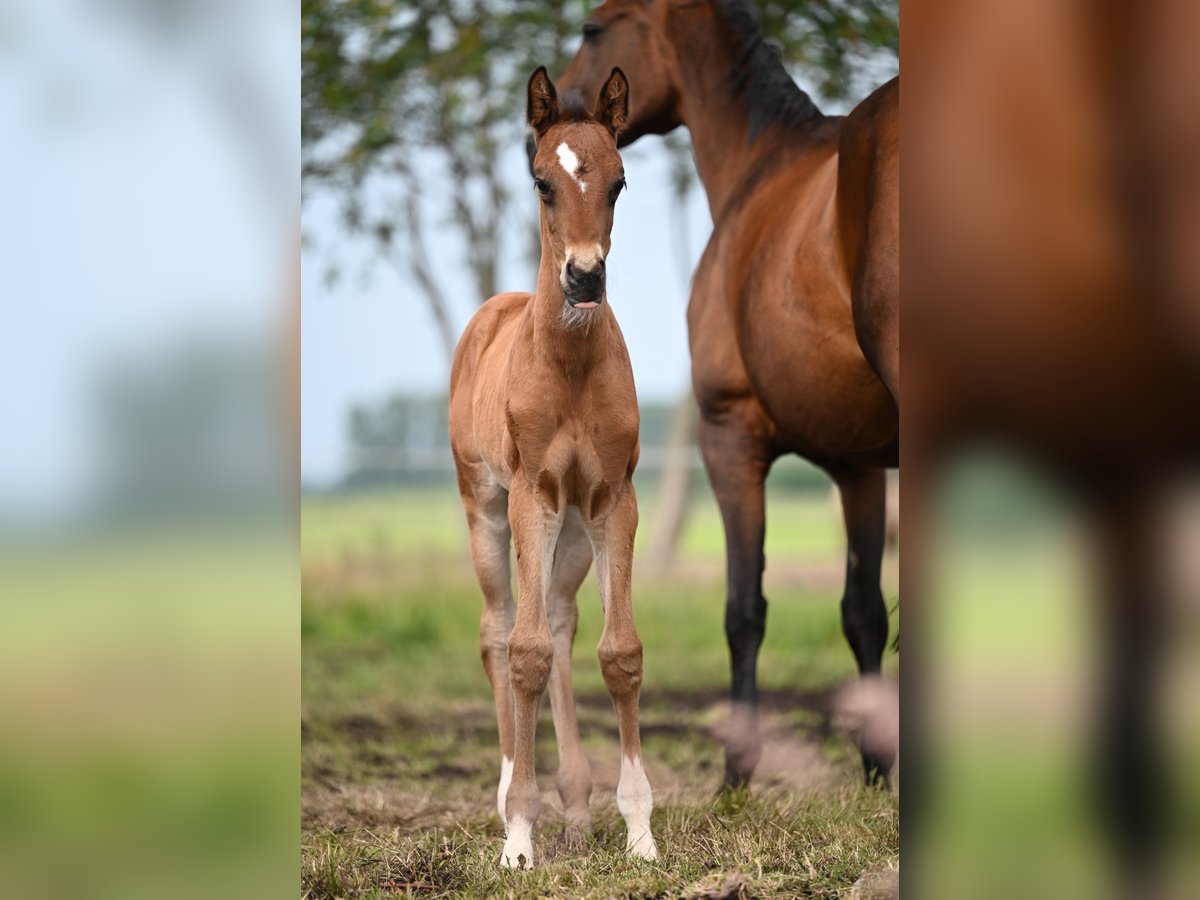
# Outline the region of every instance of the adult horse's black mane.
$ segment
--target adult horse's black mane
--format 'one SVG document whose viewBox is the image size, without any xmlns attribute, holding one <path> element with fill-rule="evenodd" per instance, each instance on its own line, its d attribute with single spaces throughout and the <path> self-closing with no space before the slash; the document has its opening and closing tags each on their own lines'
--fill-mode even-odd
<svg viewBox="0 0 1200 900">
<path fill-rule="evenodd" d="M 749 138 L 752 144 L 762 131 L 772 125 L 791 127 L 804 124 L 823 115 L 810 97 L 796 85 L 781 61 L 779 50 L 766 41 L 759 25 L 759 10 L 747 0 L 714 0 L 714 6 L 720 18 L 742 42 L 742 52 L 729 74 L 732 88 L 736 96 L 749 112 Z"/>
</svg>

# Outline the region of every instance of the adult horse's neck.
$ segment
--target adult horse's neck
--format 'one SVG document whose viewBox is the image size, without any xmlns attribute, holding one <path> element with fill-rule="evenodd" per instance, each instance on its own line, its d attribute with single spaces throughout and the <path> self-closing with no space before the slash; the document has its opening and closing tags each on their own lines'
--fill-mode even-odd
<svg viewBox="0 0 1200 900">
<path fill-rule="evenodd" d="M 682 118 L 690 132 L 698 173 L 705 187 L 714 223 L 756 170 L 786 149 L 793 149 L 797 138 L 813 131 L 826 120 L 808 96 L 795 85 L 773 49 L 766 44 L 744 3 L 718 1 L 711 10 L 681 10 L 671 17 L 668 27 L 679 68 Z"/>
<path fill-rule="evenodd" d="M 546 227 L 543 221 L 542 253 L 535 292 L 531 301 L 531 309 L 534 325 L 534 338 L 537 351 L 545 353 L 558 364 L 569 377 L 574 374 L 585 374 L 608 351 L 610 326 L 613 316 L 606 297 L 601 307 L 586 313 L 592 318 L 585 324 L 568 325 L 564 318 L 565 296 L 560 283 L 560 270 L 551 253 L 546 249 L 549 245 Z"/>
</svg>

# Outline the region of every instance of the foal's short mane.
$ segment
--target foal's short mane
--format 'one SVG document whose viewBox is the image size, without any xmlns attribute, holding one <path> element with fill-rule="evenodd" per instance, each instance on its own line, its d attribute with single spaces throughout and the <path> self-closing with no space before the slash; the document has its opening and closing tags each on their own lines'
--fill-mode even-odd
<svg viewBox="0 0 1200 900">
<path fill-rule="evenodd" d="M 759 10 L 747 0 L 714 0 L 714 7 L 719 17 L 742 43 L 741 55 L 728 74 L 734 93 L 743 100 L 749 110 L 749 135 L 751 143 L 770 125 L 796 126 L 823 115 L 808 95 L 797 86 L 782 64 L 779 51 L 765 40 L 759 25 Z"/>
<path fill-rule="evenodd" d="M 558 122 L 592 122 L 597 121 L 582 92 L 578 89 L 571 89 L 561 95 L 559 101 Z"/>
</svg>

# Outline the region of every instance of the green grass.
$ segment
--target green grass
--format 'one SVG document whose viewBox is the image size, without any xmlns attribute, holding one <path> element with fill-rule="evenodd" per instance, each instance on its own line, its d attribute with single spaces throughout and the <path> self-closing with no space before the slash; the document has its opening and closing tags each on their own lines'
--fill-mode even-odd
<svg viewBox="0 0 1200 900">
<path fill-rule="evenodd" d="M 336 560 L 348 554 L 393 554 L 411 559 L 428 554 L 462 555 L 467 542 L 465 520 L 453 486 L 438 486 L 329 496 L 308 496 L 304 501 L 301 552 L 306 563 Z M 827 492 L 802 492 L 770 490 L 767 511 L 768 528 L 765 548 L 768 560 L 817 561 L 839 560 L 845 547 L 839 512 Z M 699 483 L 682 536 L 680 551 L 685 558 L 721 561 L 724 557 L 724 538 L 718 509 L 707 486 Z M 643 491 L 639 497 L 640 517 L 638 548 L 643 548 L 650 535 L 656 500 L 653 491 Z"/>
<path fill-rule="evenodd" d="M 642 707 L 644 756 L 657 801 L 653 821 L 662 858 L 654 865 L 626 858 L 613 792 L 618 769 L 616 723 L 594 653 L 603 621 L 593 578 L 583 588 L 573 670 L 584 749 L 593 765 L 595 843 L 579 852 L 562 849 L 554 781 L 557 757 L 548 702 L 540 720 L 535 760 L 545 801 L 536 844 L 540 867 L 532 873 L 506 873 L 496 865 L 504 833 L 494 810 L 498 755 L 491 695 L 478 656 L 479 594 L 467 558 L 461 512 L 452 489 L 426 489 L 343 497 L 306 498 L 303 507 L 302 657 L 303 890 L 310 897 L 419 895 L 424 896 L 839 896 L 867 871 L 887 871 L 898 859 L 898 811 L 892 794 L 863 788 L 855 748 L 827 726 L 830 691 L 854 674 L 853 658 L 840 632 L 837 602 L 841 590 L 842 540 L 829 495 L 782 495 L 770 499 L 768 595 L 771 601 L 767 639 L 760 658 L 766 752 L 751 794 L 722 800 L 714 796 L 724 763 L 719 731 L 725 712 L 728 662 L 723 633 L 723 539 L 712 501 L 701 502 L 689 522 L 677 574 L 667 578 L 636 572 L 633 602 L 647 662 Z M 654 513 L 652 494 L 641 502 L 644 538 Z"/>
<path fill-rule="evenodd" d="M 504 835 L 496 817 L 479 817 L 407 837 L 393 830 L 363 830 L 350 835 L 319 831 L 305 835 L 303 880 L 311 894 L 331 896 L 537 896 L 588 897 L 727 896 L 836 897 L 880 859 L 894 858 L 899 834 L 895 805 L 879 792 L 843 788 L 828 795 L 797 796 L 777 789 L 705 804 L 659 806 L 654 821 L 663 858 L 650 864 L 623 854 L 623 824 L 613 809 L 597 815 L 593 843 L 582 852 L 567 852 L 550 844 L 537 870 L 517 873 L 500 869 L 494 861 Z"/>
</svg>

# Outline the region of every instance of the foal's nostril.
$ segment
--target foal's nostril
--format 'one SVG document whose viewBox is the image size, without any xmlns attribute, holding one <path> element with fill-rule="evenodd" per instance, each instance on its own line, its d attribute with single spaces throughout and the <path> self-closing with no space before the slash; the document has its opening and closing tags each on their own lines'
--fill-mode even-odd
<svg viewBox="0 0 1200 900">
<path fill-rule="evenodd" d="M 573 260 L 567 263 L 566 272 L 568 278 L 572 280 L 594 279 L 603 275 L 605 270 L 605 262 L 601 259 L 593 262 L 589 268 L 584 268 L 580 266 Z"/>
</svg>

